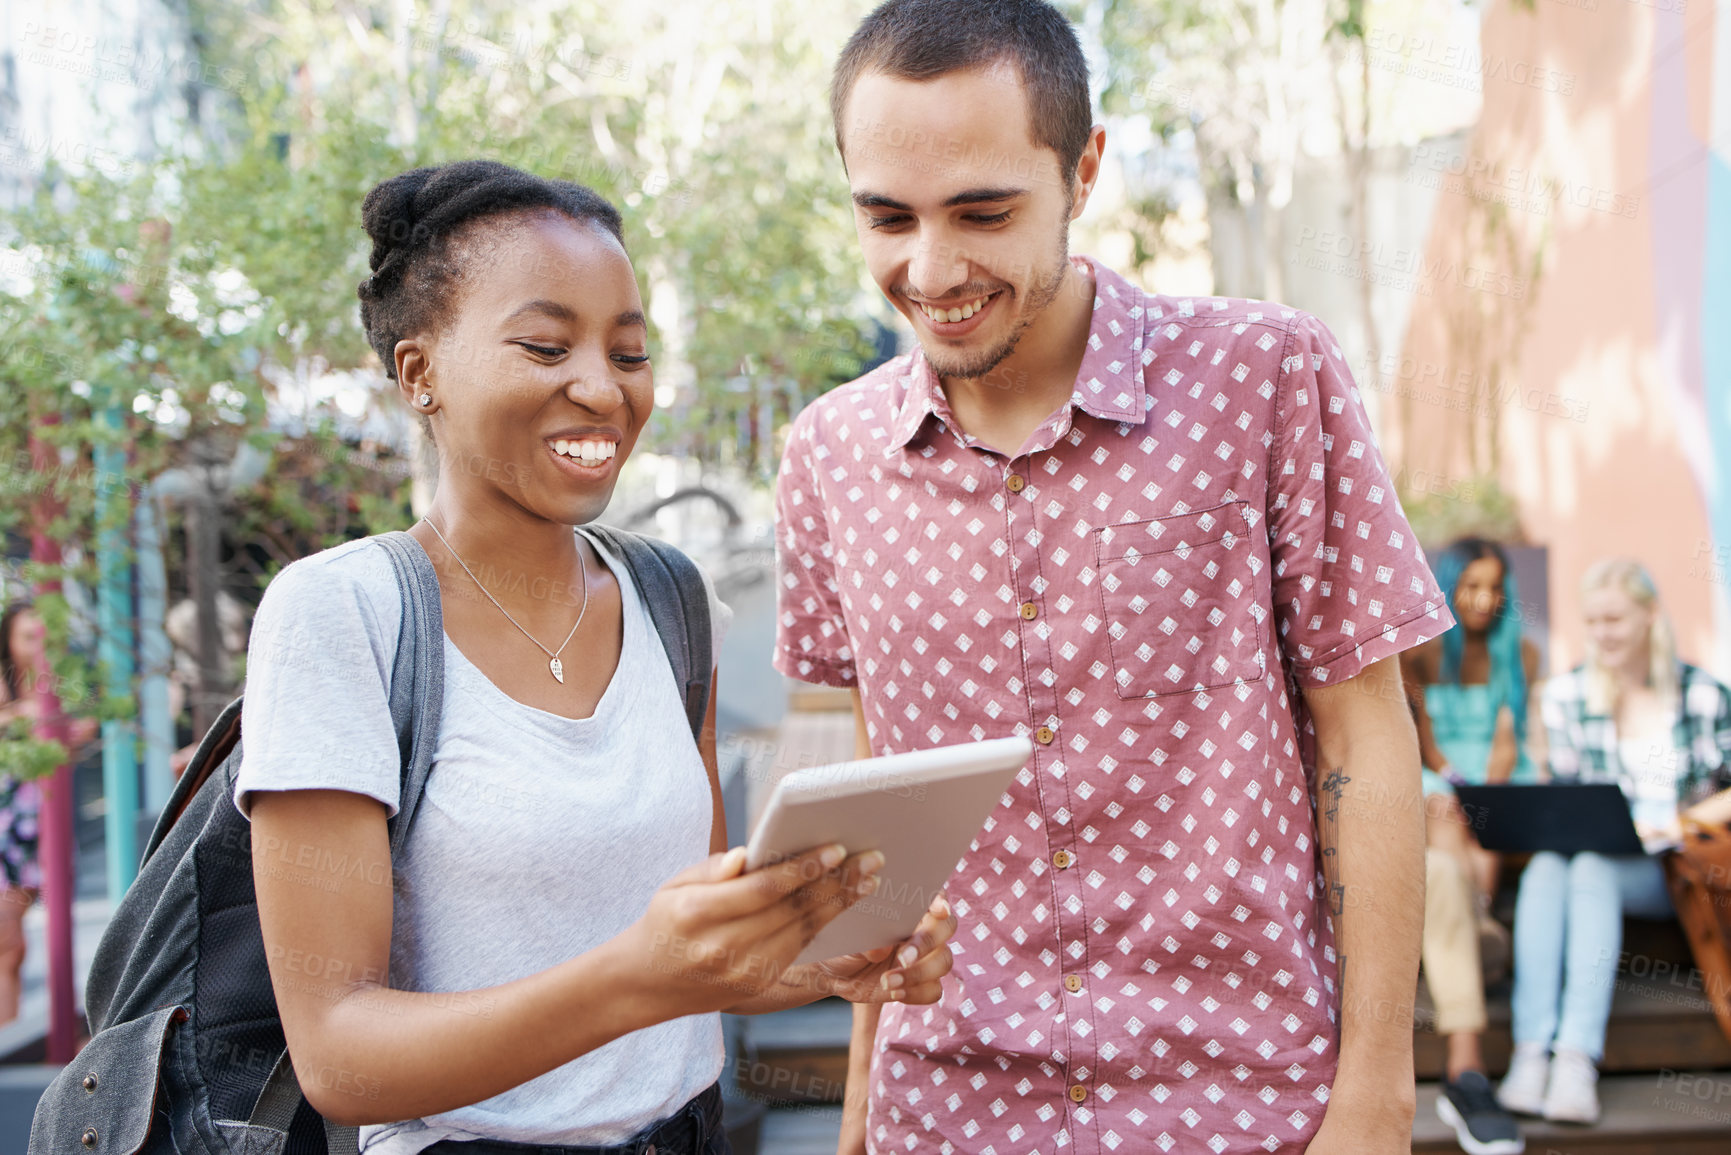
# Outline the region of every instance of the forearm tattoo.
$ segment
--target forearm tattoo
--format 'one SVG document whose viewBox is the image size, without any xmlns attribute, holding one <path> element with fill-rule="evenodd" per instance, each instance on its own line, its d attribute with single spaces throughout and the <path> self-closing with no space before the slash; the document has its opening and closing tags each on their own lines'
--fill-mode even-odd
<svg viewBox="0 0 1731 1155">
<path fill-rule="evenodd" d="M 1352 780 L 1344 771 L 1344 767 L 1337 767 L 1326 774 L 1321 780 L 1319 789 L 1324 798 L 1322 812 L 1326 820 L 1319 832 L 1322 836 L 1325 878 L 1327 885 L 1327 899 L 1332 914 L 1338 917 L 1343 914 L 1346 898 L 1346 888 L 1339 880 L 1339 859 L 1336 852 L 1337 820 L 1341 802 L 1347 786 Z"/>
</svg>

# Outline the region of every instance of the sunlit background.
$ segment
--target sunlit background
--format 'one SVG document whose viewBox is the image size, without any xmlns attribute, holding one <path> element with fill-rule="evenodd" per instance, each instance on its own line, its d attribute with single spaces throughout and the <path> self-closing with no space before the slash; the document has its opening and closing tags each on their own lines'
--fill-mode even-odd
<svg viewBox="0 0 1731 1155">
<path fill-rule="evenodd" d="M 241 657 L 232 644 L 199 646 L 226 614 L 239 632 L 268 575 L 295 558 L 360 534 L 405 526 L 429 496 L 424 445 L 361 335 L 354 289 L 367 270 L 358 203 L 372 183 L 410 166 L 480 156 L 591 185 L 618 204 L 653 327 L 657 412 L 609 515 L 679 539 L 711 566 L 740 619 L 723 658 L 722 721 L 740 757 L 782 721 L 787 691 L 767 667 L 773 624 L 768 498 L 787 421 L 810 399 L 908 346 L 911 337 L 863 273 L 826 105 L 829 64 L 867 5 L 855 0 L 444 0 L 440 2 L 7 1 L 0 9 L 0 514 L 6 595 L 59 575 L 63 594 L 39 599 L 57 639 L 67 705 L 107 711 L 109 744 L 134 748 L 145 821 L 172 785 L 168 759 L 240 685 Z M 1656 575 L 1686 658 L 1731 679 L 1731 91 L 1731 5 L 1692 0 L 1098 0 L 1067 4 L 1091 60 L 1108 166 L 1072 242 L 1155 292 L 1263 297 L 1317 313 L 1333 330 L 1357 376 L 1407 512 L 1427 546 L 1473 530 L 1513 543 L 1527 628 L 1557 671 L 1582 657 L 1576 580 L 1589 561 L 1615 552 L 1642 559 Z M 99 849 L 120 827 L 94 770 L 80 792 L 81 894 L 99 896 L 124 878 Z M 0 741 L 0 772 L 29 770 L 42 751 Z"/>
</svg>

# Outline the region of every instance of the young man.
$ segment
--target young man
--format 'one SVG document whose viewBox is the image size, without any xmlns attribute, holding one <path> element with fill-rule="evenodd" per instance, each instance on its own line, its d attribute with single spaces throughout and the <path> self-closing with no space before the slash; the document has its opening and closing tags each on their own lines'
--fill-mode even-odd
<svg viewBox="0 0 1731 1155">
<path fill-rule="evenodd" d="M 1096 1154 L 1158 1151 L 1382 1153 L 1409 1149 L 1415 1094 L 1410 1032 L 1423 906 L 1424 838 L 1416 745 L 1395 655 L 1453 623 L 1404 519 L 1338 347 L 1315 318 L 1271 303 L 1149 296 L 1093 261 L 1067 257 L 1067 231 L 1098 178 L 1104 131 L 1091 123 L 1086 66 L 1069 25 L 1039 0 L 890 0 L 862 23 L 838 61 L 831 100 L 865 260 L 880 289 L 912 325 L 920 347 L 812 404 L 794 423 L 777 484 L 781 671 L 806 681 L 854 688 L 860 751 L 881 754 L 1016 733 L 1031 735 L 1037 751 L 948 883 L 959 925 L 942 1003 L 857 1017 L 842 1150 Z"/>
</svg>

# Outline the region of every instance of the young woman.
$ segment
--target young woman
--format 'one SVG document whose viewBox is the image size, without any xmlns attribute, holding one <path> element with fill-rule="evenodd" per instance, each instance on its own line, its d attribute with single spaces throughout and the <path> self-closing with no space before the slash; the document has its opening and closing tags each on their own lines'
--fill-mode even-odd
<svg viewBox="0 0 1731 1155">
<path fill-rule="evenodd" d="M 426 419 L 440 458 L 437 498 L 412 532 L 440 573 L 447 678 L 435 763 L 393 884 L 385 826 L 397 803 L 398 752 L 385 697 L 401 606 L 384 548 L 362 539 L 290 565 L 267 589 L 251 636 L 237 805 L 251 816 L 259 915 L 284 1028 L 304 1093 L 326 1118 L 359 1125 L 366 1155 L 579 1149 L 724 1153 L 716 1079 L 724 1064 L 718 1010 L 752 1013 L 805 1003 L 833 990 L 855 1000 L 937 1001 L 953 922 L 941 899 L 902 948 L 789 970 L 789 962 L 836 913 L 873 887 L 881 858 L 828 847 L 749 875 L 726 845 L 712 734 L 694 744 L 665 655 L 627 570 L 578 529 L 600 513 L 652 409 L 645 314 L 615 209 L 588 189 L 479 160 L 408 172 L 375 187 L 363 204 L 373 273 L 359 288 L 367 335 L 411 409 Z M 341 869 L 285 869 L 283 863 L 341 864 Z M 718 630 L 727 612 L 711 599 Z"/>
<path fill-rule="evenodd" d="M 1440 792 L 1453 777 L 1473 783 L 1536 780 L 1535 768 L 1525 748 L 1530 710 L 1530 690 L 1536 685 L 1539 655 L 1536 645 L 1522 634 L 1516 581 L 1504 549 L 1490 540 L 1468 537 L 1456 541 L 1437 556 L 1436 576 L 1456 615 L 1457 628 L 1410 652 L 1413 675 L 1422 687 L 1428 731 L 1421 743 L 1428 793 Z"/>
<path fill-rule="evenodd" d="M 1434 573 L 1455 614 L 1456 626 L 1438 638 L 1402 654 L 1403 675 L 1418 724 L 1427 820 L 1427 878 L 1422 967 L 1435 1011 L 1435 1030 L 1447 1040 L 1447 1071 L 1437 1109 L 1468 1149 L 1490 1153 L 1522 1151 L 1517 1123 L 1500 1108 L 1484 1066 L 1481 1039 L 1487 1023 L 1483 982 L 1504 972 L 1509 954 L 1508 933 L 1489 915 L 1489 904 L 1496 885 L 1498 857 L 1480 848 L 1453 793 L 1453 782 L 1532 781 L 1534 767 L 1526 751 L 1531 689 L 1537 683 L 1538 648 L 1522 635 L 1515 580 L 1506 555 L 1497 544 L 1480 538 L 1464 538 L 1438 553 Z"/>
<path fill-rule="evenodd" d="M 4 870 L 4 889 L 0 891 L 0 1023 L 11 1021 L 17 1017 L 26 940 L 21 923 L 41 881 L 37 858 L 37 793 L 33 784 L 0 777 L 0 870 Z M 44 652 L 42 623 L 24 602 L 8 608 L 0 618 L 0 729 L 9 728 L 14 721 L 34 717 L 34 703 L 29 697 L 36 669 Z"/>
<path fill-rule="evenodd" d="M 12 1021 L 18 1015 L 22 967 L 26 950 L 22 921 L 41 884 L 37 855 L 39 794 L 34 784 L 0 777 L 0 869 L 4 885 L 0 892 L 0 1025 Z M 15 722 L 35 720 L 37 710 L 34 692 L 38 681 L 50 675 L 43 622 L 28 602 L 17 602 L 0 615 L 0 730 L 10 729 Z M 97 723 L 93 718 L 68 719 L 68 746 L 75 751 L 96 737 Z"/>
<path fill-rule="evenodd" d="M 1616 558 L 1593 565 L 1581 579 L 1587 658 L 1583 665 L 1546 683 L 1541 700 L 1553 779 L 1618 782 L 1649 853 L 1631 857 L 1534 854 L 1521 879 L 1515 922 L 1514 1055 L 1498 1096 L 1510 1110 L 1588 1124 L 1597 1120 L 1596 1063 L 1601 1059 L 1620 950 L 1623 916 L 1668 917 L 1672 911 L 1658 854 L 1679 841 L 1678 812 L 1731 782 L 1731 692 L 1703 671 L 1680 661 L 1651 576 L 1636 562 Z"/>
</svg>

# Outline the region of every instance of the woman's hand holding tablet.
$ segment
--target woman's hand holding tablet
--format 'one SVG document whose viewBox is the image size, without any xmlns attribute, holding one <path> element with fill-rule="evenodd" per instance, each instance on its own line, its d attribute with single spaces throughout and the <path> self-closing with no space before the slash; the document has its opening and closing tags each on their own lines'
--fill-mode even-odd
<svg viewBox="0 0 1731 1155">
<path fill-rule="evenodd" d="M 942 890 L 955 864 L 1033 750 L 1027 737 L 1012 737 L 797 771 L 780 782 L 748 846 L 719 854 L 673 877 L 657 891 L 643 917 L 617 941 L 655 975 L 656 1002 L 670 1001 L 681 1014 L 769 1009 L 777 984 L 821 995 L 835 994 L 855 1002 L 936 1003 L 953 962 L 948 944 L 957 920 Z"/>
<path fill-rule="evenodd" d="M 673 1008 L 672 1016 L 725 1010 L 759 995 L 781 980 L 797 956 L 828 923 L 875 887 L 875 873 L 884 857 L 871 852 L 848 857 L 845 847 L 828 843 L 758 870 L 745 872 L 746 849 L 734 848 L 675 875 L 653 895 L 644 916 L 612 943 L 624 951 L 622 959 L 652 974 L 656 1002 Z"/>
</svg>

